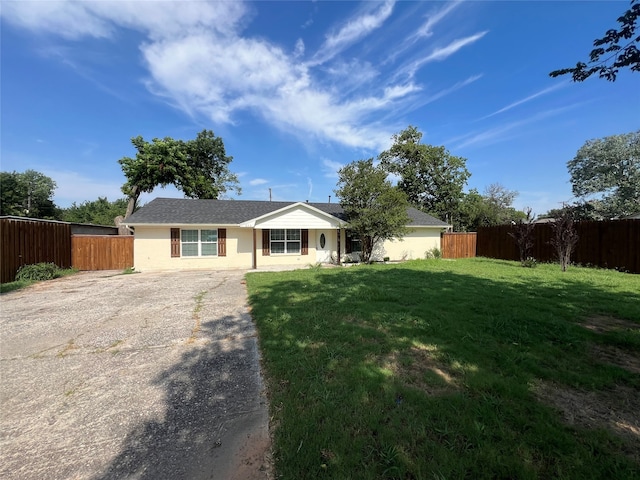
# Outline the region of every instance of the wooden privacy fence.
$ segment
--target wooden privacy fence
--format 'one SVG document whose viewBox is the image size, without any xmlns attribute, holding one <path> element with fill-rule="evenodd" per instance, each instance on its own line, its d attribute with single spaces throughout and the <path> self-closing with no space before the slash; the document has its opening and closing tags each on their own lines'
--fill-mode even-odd
<svg viewBox="0 0 640 480">
<path fill-rule="evenodd" d="M 475 231 L 470 233 L 443 233 L 441 236 L 441 245 L 442 257 L 448 259 L 464 258 L 476 256 L 476 235 Z"/>
<path fill-rule="evenodd" d="M 71 227 L 69 223 L 55 222 L 42 222 L 34 220 L 13 218 L 0 218 L 1 255 L 0 284 L 13 281 L 20 266 L 45 262 L 51 262 L 62 268 L 71 268 Z"/>
<path fill-rule="evenodd" d="M 133 267 L 133 236 L 107 235 L 73 235 L 71 238 L 71 255 L 73 267 L 82 270 L 121 270 L 126 268 Z"/>
<path fill-rule="evenodd" d="M 577 244 L 571 259 L 575 263 L 619 270 L 635 273 L 640 273 L 640 220 L 586 221 L 576 222 L 575 227 L 579 237 Z M 519 260 L 519 251 L 513 238 L 508 235 L 513 229 L 509 224 L 500 226 L 482 227 L 478 229 L 476 252 L 478 256 L 511 260 Z M 534 244 L 532 255 L 537 261 L 555 261 L 555 252 L 553 247 L 550 243 L 553 233 L 551 223 L 536 224 L 533 232 Z"/>
</svg>

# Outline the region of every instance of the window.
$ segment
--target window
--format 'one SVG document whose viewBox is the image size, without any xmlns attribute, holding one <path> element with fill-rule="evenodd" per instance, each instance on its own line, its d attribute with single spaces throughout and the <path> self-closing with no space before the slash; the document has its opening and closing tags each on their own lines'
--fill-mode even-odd
<svg viewBox="0 0 640 480">
<path fill-rule="evenodd" d="M 346 242 L 345 249 L 346 253 L 352 253 L 361 252 L 362 248 L 360 238 L 357 234 L 351 232 L 348 229 L 345 233 L 346 238 L 345 241 Z"/>
<path fill-rule="evenodd" d="M 218 256 L 218 230 L 213 230 L 207 229 L 199 230 L 193 229 L 195 230 L 181 230 L 181 250 L 182 256 L 188 257 L 199 256 Z"/>
<path fill-rule="evenodd" d="M 301 231 L 298 229 L 270 229 L 270 252 L 273 254 L 300 254 L 301 250 Z"/>
</svg>

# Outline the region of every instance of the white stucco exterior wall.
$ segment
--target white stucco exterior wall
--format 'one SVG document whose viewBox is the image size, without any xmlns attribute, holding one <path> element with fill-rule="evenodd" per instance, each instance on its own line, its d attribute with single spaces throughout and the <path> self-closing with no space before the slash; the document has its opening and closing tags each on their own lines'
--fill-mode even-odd
<svg viewBox="0 0 640 480">
<path fill-rule="evenodd" d="M 153 227 L 137 226 L 135 230 L 134 249 L 134 266 L 137 271 L 155 271 L 193 269 L 229 269 L 252 268 L 252 252 L 253 248 L 252 229 L 221 227 L 227 229 L 226 248 L 226 256 L 186 257 L 171 257 L 171 227 Z M 183 228 L 192 229 L 203 229 L 216 227 L 203 225 L 190 225 Z"/>
<path fill-rule="evenodd" d="M 441 228 L 422 228 L 418 228 L 404 236 L 401 240 L 388 240 L 384 242 L 381 252 L 374 251 L 374 260 L 381 261 L 384 257 L 388 257 L 393 261 L 408 260 L 425 258 L 426 252 L 434 247 L 441 248 Z"/>
<path fill-rule="evenodd" d="M 308 254 L 277 254 L 263 255 L 262 244 L 262 228 L 221 227 L 226 229 L 226 256 L 188 257 L 171 257 L 171 226 L 137 226 L 135 230 L 134 249 L 134 268 L 139 271 L 160 271 L 190 269 L 249 269 L 253 268 L 254 254 L 257 268 L 284 265 L 295 265 L 302 268 L 316 263 L 321 256 L 326 260 L 327 255 L 335 260 L 337 256 L 337 232 L 336 228 L 309 229 Z M 387 256 L 393 261 L 397 261 L 424 258 L 427 251 L 435 247 L 441 248 L 440 239 L 441 227 L 416 227 L 401 240 L 388 240 L 374 251 L 373 260 L 381 261 Z M 345 260 L 345 233 L 342 229 L 340 244 L 342 253 L 341 258 Z M 325 244 L 324 253 L 318 254 L 321 233 L 325 233 Z M 182 228 L 200 229 L 217 228 L 210 225 L 189 225 Z M 254 241 L 255 234 L 255 253 L 253 249 Z"/>
</svg>

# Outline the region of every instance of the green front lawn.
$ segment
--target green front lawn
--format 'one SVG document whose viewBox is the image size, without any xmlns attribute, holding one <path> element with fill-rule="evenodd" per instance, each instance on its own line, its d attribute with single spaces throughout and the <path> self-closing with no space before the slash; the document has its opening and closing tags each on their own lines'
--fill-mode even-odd
<svg viewBox="0 0 640 480">
<path fill-rule="evenodd" d="M 379 265 L 248 274 L 247 279 L 252 313 L 258 327 L 270 402 L 277 479 L 319 478 L 350 479 L 640 478 L 640 276 L 604 270 L 573 268 L 562 274 L 558 265 L 542 265 L 532 269 L 520 267 L 518 263 L 478 258 L 452 261 L 442 260 L 412 261 L 397 265 Z"/>
</svg>

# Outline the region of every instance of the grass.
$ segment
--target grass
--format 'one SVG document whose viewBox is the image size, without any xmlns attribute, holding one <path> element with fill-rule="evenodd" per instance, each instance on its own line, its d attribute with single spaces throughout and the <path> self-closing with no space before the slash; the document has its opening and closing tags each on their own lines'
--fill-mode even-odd
<svg viewBox="0 0 640 480">
<path fill-rule="evenodd" d="M 640 478 L 640 438 L 637 433 L 618 437 L 607 425 L 569 424 L 558 407 L 545 402 L 537 392 L 541 386 L 593 394 L 623 389 L 637 399 L 640 392 L 640 375 L 593 357 L 593 346 L 614 347 L 637 357 L 640 353 L 640 300 L 640 277 L 613 271 L 577 268 L 562 273 L 558 265 L 543 264 L 534 269 L 521 268 L 518 263 L 478 258 L 452 261 L 436 260 L 411 261 L 398 265 L 375 265 L 338 269 L 314 269 L 272 273 L 250 273 L 247 278 L 252 314 L 257 323 L 269 395 L 274 441 L 274 457 L 277 479 L 320 478 L 355 479 Z M 593 315 L 627 321 L 634 328 L 595 332 L 580 324 Z"/>
<path fill-rule="evenodd" d="M 28 287 L 33 284 L 39 282 L 36 280 L 17 280 L 12 282 L 8 282 L 0 284 L 0 293 L 6 293 Z M 57 278 L 78 273 L 78 270 L 74 268 L 70 268 L 68 269 L 60 269 L 56 272 Z"/>
</svg>

